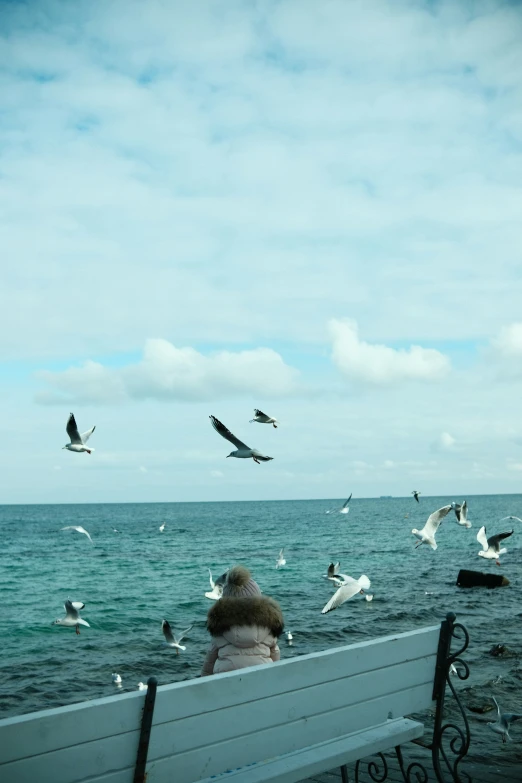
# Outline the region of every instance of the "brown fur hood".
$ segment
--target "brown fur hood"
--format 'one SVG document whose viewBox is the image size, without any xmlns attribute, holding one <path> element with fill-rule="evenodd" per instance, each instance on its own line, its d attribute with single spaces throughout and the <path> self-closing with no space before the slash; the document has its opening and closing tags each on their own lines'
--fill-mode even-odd
<svg viewBox="0 0 522 783">
<path fill-rule="evenodd" d="M 284 620 L 280 606 L 275 600 L 265 596 L 244 598 L 221 597 L 208 612 L 207 627 L 212 636 L 220 636 L 234 626 L 258 626 L 268 628 L 276 638 L 283 632 Z"/>
</svg>

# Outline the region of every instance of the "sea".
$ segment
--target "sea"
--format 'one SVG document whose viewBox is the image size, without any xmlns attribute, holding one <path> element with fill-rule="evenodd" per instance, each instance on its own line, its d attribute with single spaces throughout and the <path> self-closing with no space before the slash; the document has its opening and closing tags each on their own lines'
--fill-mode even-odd
<svg viewBox="0 0 522 783">
<path fill-rule="evenodd" d="M 421 496 L 419 504 L 412 498 L 351 499 L 348 514 L 339 513 L 343 500 L 0 506 L 0 718 L 131 691 L 153 674 L 161 684 L 198 677 L 209 641 L 205 618 L 212 602 L 203 594 L 210 589 L 208 568 L 216 578 L 235 563 L 247 566 L 265 594 L 279 601 L 293 641 L 279 640 L 283 659 L 440 623 L 451 610 L 469 631 L 470 645 L 464 656 L 472 672 L 467 682 L 452 678 L 470 720 L 472 739 L 470 757 L 478 761 L 521 762 L 522 721 L 512 725 L 513 742 L 504 744 L 486 725 L 496 717 L 492 695 L 506 711 L 522 712 L 522 629 L 521 584 L 522 522 L 500 519 L 512 515 L 522 517 L 522 495 L 475 496 L 466 498 L 471 529 L 460 528 L 452 511 L 439 527 L 436 552 L 424 545 L 416 549 L 412 528 L 421 528 L 431 512 L 459 498 Z M 341 572 L 356 578 L 365 573 L 371 581 L 371 603 L 360 594 L 326 615 L 320 612 L 336 588 L 323 577 L 330 562 L 340 561 Z M 477 530 L 486 524 L 488 535 L 514 528 L 500 566 L 478 557 Z M 462 568 L 506 575 L 510 586 L 494 589 L 456 587 L 457 574 Z M 86 604 L 80 615 L 90 624 L 77 636 L 74 629 L 52 624 L 63 615 L 66 598 Z M 179 654 L 164 645 L 161 623 L 165 617 L 176 631 L 193 626 L 183 642 L 187 649 Z M 91 534 L 92 544 L 85 535 L 60 528 L 80 524 Z M 283 568 L 274 568 L 281 548 L 287 561 Z M 121 674 L 122 687 L 113 684 L 111 674 Z M 504 646 L 502 655 L 494 655 L 496 644 Z M 448 698 L 450 716 L 459 719 Z"/>
</svg>

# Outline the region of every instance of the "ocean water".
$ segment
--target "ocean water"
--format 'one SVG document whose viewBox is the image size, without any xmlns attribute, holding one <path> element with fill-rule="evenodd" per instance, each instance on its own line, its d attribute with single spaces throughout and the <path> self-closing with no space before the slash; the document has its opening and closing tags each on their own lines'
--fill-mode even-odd
<svg viewBox="0 0 522 783">
<path fill-rule="evenodd" d="M 209 588 L 208 567 L 216 577 L 236 562 L 247 565 L 265 593 L 279 600 L 294 640 L 291 646 L 281 637 L 282 658 L 290 657 L 441 622 L 449 610 L 467 627 L 472 640 L 465 657 L 471 668 L 470 680 L 458 684 L 472 728 L 472 758 L 521 761 L 522 723 L 512 725 L 513 742 L 506 744 L 485 725 L 496 713 L 477 714 L 468 708 L 490 704 L 492 694 L 506 710 L 522 712 L 522 611 L 520 602 L 522 522 L 498 521 L 506 515 L 522 516 L 522 495 L 467 497 L 471 530 L 458 527 L 452 511 L 437 533 L 438 551 L 423 546 L 415 551 L 411 528 L 421 528 L 429 514 L 455 498 L 420 498 L 352 499 L 349 515 L 325 512 L 343 501 L 318 501 L 0 506 L 0 635 L 0 718 L 133 690 L 152 674 L 162 684 L 198 676 L 209 640 L 204 621 L 211 602 L 203 596 Z M 341 562 L 341 571 L 356 578 L 365 573 L 371 580 L 372 603 L 358 596 L 324 616 L 320 611 L 336 588 L 321 576 L 332 560 Z M 515 528 L 500 567 L 477 556 L 476 532 L 485 523 L 489 534 Z M 456 588 L 455 581 L 460 567 L 506 575 L 512 584 L 495 590 Z M 71 629 L 52 625 L 53 620 L 64 615 L 63 604 L 67 597 L 87 604 L 81 614 L 91 625 L 78 635 Z M 161 622 L 165 617 L 176 630 L 193 625 L 181 655 L 163 645 Z M 67 525 L 82 525 L 91 533 L 94 547 L 84 535 L 59 529 Z M 506 655 L 495 657 L 488 651 L 499 642 L 509 648 Z M 276 557 L 283 546 L 288 565 L 276 571 Z M 123 688 L 112 685 L 111 672 L 122 675 Z"/>
</svg>

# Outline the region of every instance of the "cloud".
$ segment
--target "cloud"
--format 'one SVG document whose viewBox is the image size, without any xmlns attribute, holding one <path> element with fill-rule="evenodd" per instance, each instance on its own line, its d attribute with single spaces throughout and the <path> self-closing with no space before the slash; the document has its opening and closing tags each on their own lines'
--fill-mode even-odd
<svg viewBox="0 0 522 783">
<path fill-rule="evenodd" d="M 359 339 L 356 321 L 332 319 L 329 323 L 329 329 L 332 342 L 332 357 L 335 364 L 342 373 L 351 380 L 377 385 L 388 385 L 412 380 L 429 381 L 439 380 L 446 376 L 450 368 L 449 359 L 443 354 L 436 350 L 413 345 L 408 349 L 394 349 L 384 345 L 367 343 Z"/>
<path fill-rule="evenodd" d="M 220 478 L 224 477 L 224 475 L 221 471 L 217 470 L 211 470 L 210 473 L 211 476 L 215 478 Z"/>
<path fill-rule="evenodd" d="M 110 368 L 89 360 L 79 367 L 73 367 L 61 372 L 41 371 L 37 376 L 52 388 L 38 393 L 35 400 L 41 404 L 87 403 L 96 404 L 114 404 L 130 399 L 182 400 L 186 401 L 213 400 L 249 394 L 265 397 L 282 397 L 297 393 L 299 386 L 299 372 L 286 364 L 278 353 L 268 348 L 260 348 L 236 352 L 220 351 L 207 356 L 190 347 L 178 348 L 165 339 L 150 339 L 146 341 L 142 361 L 120 368 Z"/>
<path fill-rule="evenodd" d="M 436 440 L 432 444 L 432 451 L 449 451 L 453 449 L 456 443 L 456 439 L 447 432 L 442 432 Z"/>
<path fill-rule="evenodd" d="M 503 359 L 513 359 L 522 358 L 522 322 L 517 322 L 502 328 L 497 336 L 491 340 L 491 345 L 497 356 Z"/>
</svg>

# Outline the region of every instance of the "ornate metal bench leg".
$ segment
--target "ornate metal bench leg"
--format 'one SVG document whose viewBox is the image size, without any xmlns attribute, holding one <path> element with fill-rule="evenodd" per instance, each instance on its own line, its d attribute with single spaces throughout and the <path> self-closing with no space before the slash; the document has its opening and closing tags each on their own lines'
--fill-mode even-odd
<svg viewBox="0 0 522 783">
<path fill-rule="evenodd" d="M 141 726 L 137 757 L 133 781 L 133 783 L 145 783 L 146 777 L 146 766 L 152 723 L 157 687 L 157 679 L 154 677 L 150 677 L 147 682 L 148 686 L 147 692 L 145 696 L 145 700 Z"/>
<path fill-rule="evenodd" d="M 342 783 L 349 783 L 348 773 L 347 766 L 343 764 L 340 768 L 341 772 Z"/>
</svg>

